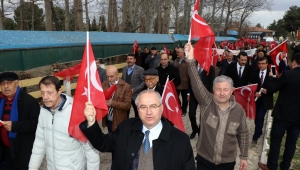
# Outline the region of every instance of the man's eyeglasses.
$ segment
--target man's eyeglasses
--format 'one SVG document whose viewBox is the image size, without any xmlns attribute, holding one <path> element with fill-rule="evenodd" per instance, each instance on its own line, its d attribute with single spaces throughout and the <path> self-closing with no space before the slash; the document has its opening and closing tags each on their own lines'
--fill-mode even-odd
<svg viewBox="0 0 300 170">
<path fill-rule="evenodd" d="M 142 111 L 146 111 L 148 108 L 152 111 L 155 110 L 161 106 L 161 104 L 159 105 L 153 104 L 149 106 L 149 107 L 145 105 L 140 106 L 138 109 Z"/>
<path fill-rule="evenodd" d="M 158 76 L 154 76 L 156 77 L 146 78 L 143 80 L 147 82 L 148 81 L 152 81 Z"/>
</svg>

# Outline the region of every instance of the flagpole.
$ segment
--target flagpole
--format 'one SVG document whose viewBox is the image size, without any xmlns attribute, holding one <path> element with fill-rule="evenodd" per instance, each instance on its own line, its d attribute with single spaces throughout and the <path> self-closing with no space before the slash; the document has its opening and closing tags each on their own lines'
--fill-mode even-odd
<svg viewBox="0 0 300 170">
<path fill-rule="evenodd" d="M 166 88 L 167 84 L 169 80 L 169 76 L 168 76 L 166 81 L 162 95 L 163 98 Z"/>
<path fill-rule="evenodd" d="M 87 57 L 87 71 L 88 69 L 87 74 L 87 80 L 88 88 L 87 86 L 88 101 L 89 102 L 91 101 L 90 92 L 90 67 L 89 52 L 89 33 L 87 30 L 87 39 L 86 43 Z"/>
<path fill-rule="evenodd" d="M 289 40 L 287 38 L 286 40 L 274 48 L 270 51 L 267 53 L 270 53 L 276 49 L 281 45 L 287 41 Z"/>
</svg>

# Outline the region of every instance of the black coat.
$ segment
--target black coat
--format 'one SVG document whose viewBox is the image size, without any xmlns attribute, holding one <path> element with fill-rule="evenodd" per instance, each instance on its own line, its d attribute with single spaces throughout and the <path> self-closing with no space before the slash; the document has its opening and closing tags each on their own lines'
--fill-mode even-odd
<svg viewBox="0 0 300 170">
<path fill-rule="evenodd" d="M 158 84 L 157 85 L 154 90 L 160 94 L 162 97 L 162 95 L 164 88 L 164 87 Z M 145 85 L 141 91 L 146 90 L 149 88 Z"/>
<path fill-rule="evenodd" d="M 274 93 L 278 91 L 279 91 L 278 99 L 277 100 L 274 108 L 272 114 L 273 117 L 280 120 L 292 123 L 298 123 L 299 125 L 300 119 L 300 105 L 299 101 L 300 91 L 300 67 L 297 67 L 289 71 L 284 72 L 278 79 L 274 79 L 270 76 L 268 76 L 268 81 L 269 81 L 267 89 L 271 92 Z"/>
<path fill-rule="evenodd" d="M 291 48 L 293 51 L 293 56 L 298 53 L 300 53 L 300 45 L 296 46 L 295 43 L 292 43 Z"/>
<path fill-rule="evenodd" d="M 260 71 L 259 69 L 255 69 L 252 73 L 251 75 L 250 82 L 252 84 L 258 84 L 256 93 L 257 92 L 259 92 L 261 88 L 267 89 L 267 92 L 267 94 L 261 93 L 261 98 L 260 96 L 256 102 L 262 102 L 264 109 L 264 110 L 268 110 L 273 108 L 273 93 L 269 92 L 270 91 L 267 88 L 268 86 L 269 81 L 267 81 L 267 78 L 269 74 L 270 70 L 268 68 L 267 70 L 264 82 L 263 81 L 263 85 L 261 85 L 260 76 Z"/>
<path fill-rule="evenodd" d="M 126 120 L 119 124 L 117 130 L 111 133 L 107 134 L 103 134 L 97 122 L 87 129 L 87 122 L 85 121 L 80 124 L 80 128 L 85 135 L 93 146 L 98 150 L 102 152 L 110 152 L 114 151 L 114 156 L 112 166 L 112 170 L 128 170 L 131 166 L 134 159 L 139 151 L 141 147 L 144 136 L 142 129 L 143 124 L 139 118 L 131 118 Z M 175 128 L 170 125 L 165 118 L 161 117 L 163 127 L 158 139 L 154 140 L 152 148 L 153 150 L 153 162 L 155 170 L 195 170 L 195 164 L 193 152 L 190 142 L 189 138 L 186 134 Z"/>
<path fill-rule="evenodd" d="M 173 80 L 175 87 L 176 87 L 181 84 L 181 79 L 180 75 L 179 70 L 176 66 L 169 64 L 168 66 L 164 68 L 160 65 L 161 66 L 155 68 L 158 70 L 159 79 L 159 83 L 162 85 L 165 85 L 167 78 L 169 75 L 169 80 L 175 79 Z"/>
<path fill-rule="evenodd" d="M 222 61 L 218 61 L 216 64 L 216 66 L 220 68 L 221 67 L 220 71 L 218 75 L 220 76 L 221 75 L 225 75 L 226 69 L 229 64 L 228 62 L 227 59 L 223 59 Z M 232 63 L 236 63 L 235 59 L 234 61 L 233 59 L 232 62 L 230 64 Z"/>
<path fill-rule="evenodd" d="M 35 137 L 35 134 L 38 122 L 38 119 L 40 111 L 40 107 L 38 101 L 30 95 L 20 90 L 18 98 L 18 121 L 14 122 L 12 122 L 12 132 L 17 132 L 16 139 L 12 140 L 10 140 L 10 145 L 15 149 L 14 154 L 16 158 L 17 167 L 20 168 L 28 168 L 28 166 L 32 150 Z M 3 144 L 1 139 L 0 142 L 0 155 L 4 154 L 3 153 Z"/>
<path fill-rule="evenodd" d="M 249 84 L 249 80 L 251 75 L 252 69 L 252 67 L 250 65 L 246 64 L 241 78 L 238 77 L 237 65 L 237 61 L 236 63 L 232 63 L 227 66 L 225 75 L 229 76 L 233 81 L 234 83 L 234 87 L 239 87 L 244 86 Z"/>
</svg>

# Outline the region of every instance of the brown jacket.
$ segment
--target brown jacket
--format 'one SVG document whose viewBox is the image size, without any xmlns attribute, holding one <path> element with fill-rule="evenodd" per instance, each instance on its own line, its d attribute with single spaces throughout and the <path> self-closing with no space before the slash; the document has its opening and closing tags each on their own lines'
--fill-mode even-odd
<svg viewBox="0 0 300 170">
<path fill-rule="evenodd" d="M 184 90 L 188 89 L 189 85 L 189 81 L 188 68 L 189 66 L 187 62 L 186 63 L 186 59 L 183 60 L 179 66 L 179 58 L 177 58 L 174 63 L 174 67 L 175 65 L 179 70 L 181 80 L 181 84 L 176 87 L 176 89 L 180 90 Z"/>
<path fill-rule="evenodd" d="M 114 96 L 112 104 L 113 112 L 112 131 L 115 131 L 119 123 L 120 123 L 124 120 L 127 119 L 127 111 L 130 110 L 131 106 L 132 90 L 131 86 L 124 81 L 123 81 L 120 77 L 117 85 L 117 89 Z M 109 87 L 109 83 L 107 79 L 106 81 L 103 82 L 103 89 L 105 90 Z M 102 120 L 102 126 L 105 127 L 106 127 L 106 115 Z"/>
<path fill-rule="evenodd" d="M 219 164 L 233 162 L 236 160 L 236 154 L 238 145 L 241 151 L 240 158 L 243 159 L 247 159 L 248 155 L 249 135 L 246 120 L 246 115 L 244 110 L 240 104 L 236 102 L 234 96 L 231 96 L 230 101 L 230 107 L 226 111 L 222 112 L 214 101 L 213 96 L 204 86 L 199 77 L 195 62 L 194 58 L 193 60 L 186 60 L 190 66 L 188 71 L 191 79 L 191 83 L 192 89 L 197 100 L 200 106 L 200 132 L 197 143 L 197 154 L 199 155 L 208 161 L 215 164 Z"/>
</svg>

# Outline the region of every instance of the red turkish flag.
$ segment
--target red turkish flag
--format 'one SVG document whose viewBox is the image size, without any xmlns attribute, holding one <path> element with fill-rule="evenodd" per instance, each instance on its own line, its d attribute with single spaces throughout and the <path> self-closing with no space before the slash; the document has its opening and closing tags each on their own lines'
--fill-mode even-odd
<svg viewBox="0 0 300 170">
<path fill-rule="evenodd" d="M 192 15 L 190 32 L 189 41 L 196 38 L 200 38 L 199 39 L 195 46 L 194 51 L 194 56 L 200 65 L 200 67 L 207 71 L 207 74 L 209 74 L 210 67 L 212 62 L 212 46 L 215 42 L 215 37 L 214 33 L 210 27 L 198 13 L 199 0 L 197 0 L 195 4 L 193 13 Z"/>
<path fill-rule="evenodd" d="M 168 79 L 167 80 L 162 97 L 162 102 L 164 110 L 162 115 L 170 121 L 179 129 L 184 132 L 185 132 L 184 123 L 183 125 L 182 116 L 182 112 L 181 107 L 178 100 L 178 97 L 174 83 Z"/>
<path fill-rule="evenodd" d="M 116 84 L 115 84 L 111 86 L 104 91 L 104 95 L 106 100 L 107 100 L 111 99 L 112 95 L 113 95 L 117 88 Z"/>
<path fill-rule="evenodd" d="M 253 85 L 243 86 L 235 89 L 233 93 L 236 100 L 244 109 L 246 113 L 246 117 L 254 120 L 256 115 L 256 110 L 255 95 L 257 88 L 257 84 L 251 84 Z"/>
<path fill-rule="evenodd" d="M 270 42 L 269 46 L 270 50 L 274 49 L 277 45 L 278 44 L 274 41 Z"/>
<path fill-rule="evenodd" d="M 135 39 L 134 42 L 132 49 L 132 53 L 135 54 L 137 50 L 138 46 L 138 43 Z"/>
<path fill-rule="evenodd" d="M 73 79 L 77 74 L 79 74 L 81 66 L 81 63 L 80 63 L 76 65 L 67 69 L 61 71 L 54 74 L 54 76 L 57 76 L 63 78 L 65 80 L 69 81 Z"/>
<path fill-rule="evenodd" d="M 91 44 L 88 39 L 85 49 L 82 61 L 82 65 L 78 79 L 77 85 L 74 98 L 72 109 L 69 126 L 68 130 L 70 135 L 79 140 L 85 142 L 88 140 L 79 128 L 79 124 L 86 119 L 84 113 L 85 104 L 88 100 L 88 96 L 90 93 L 90 100 L 93 104 L 96 110 L 96 118 L 99 122 L 107 113 L 108 109 L 106 104 L 102 86 L 98 73 Z M 87 56 L 87 49 L 89 52 L 89 56 Z M 88 89 L 88 83 L 90 84 L 90 89 Z M 88 80 L 88 75 L 90 76 L 89 81 Z M 89 58 L 89 60 L 86 59 Z"/>
<path fill-rule="evenodd" d="M 215 47 L 213 50 L 213 58 L 212 65 L 215 66 L 216 66 L 216 64 L 218 60 L 219 54 L 218 56 L 217 50 Z"/>
<path fill-rule="evenodd" d="M 270 55 L 271 59 L 272 57 L 273 62 L 276 67 L 277 73 L 278 71 L 279 64 L 282 59 L 283 55 L 289 56 L 288 55 L 288 48 L 287 41 L 284 41 L 284 42 L 272 49 L 274 50 L 271 50 Z"/>
<path fill-rule="evenodd" d="M 167 48 L 167 47 L 162 44 L 163 47 L 168 56 L 170 55 L 170 52 Z"/>
</svg>

